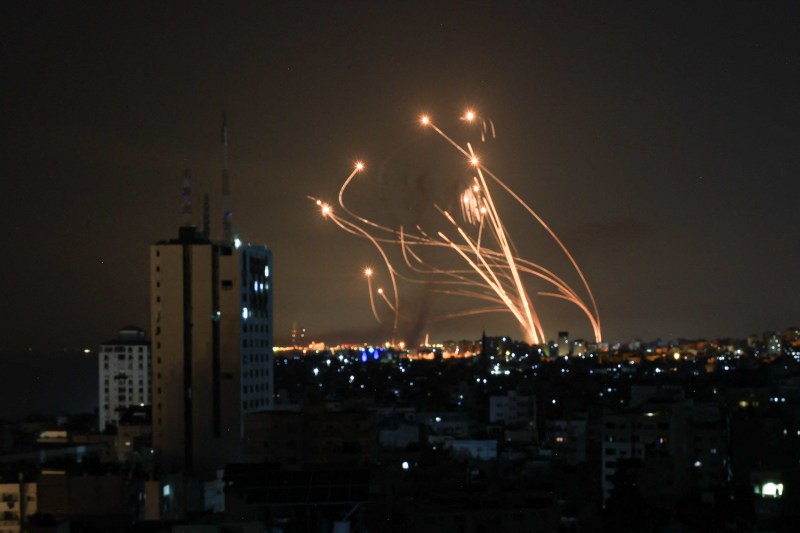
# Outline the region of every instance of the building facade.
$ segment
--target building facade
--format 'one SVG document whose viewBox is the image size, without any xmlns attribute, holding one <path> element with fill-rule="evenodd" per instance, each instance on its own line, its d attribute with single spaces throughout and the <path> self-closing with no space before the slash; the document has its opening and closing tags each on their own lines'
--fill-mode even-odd
<svg viewBox="0 0 800 533">
<path fill-rule="evenodd" d="M 522 426 L 536 428 L 536 397 L 531 395 L 519 395 L 514 391 L 508 391 L 506 395 L 500 396 L 491 396 L 489 404 L 489 419 L 491 423 L 503 423 L 507 426 Z"/>
<path fill-rule="evenodd" d="M 153 442 L 157 469 L 164 474 L 181 471 L 199 478 L 241 458 L 244 413 L 267 410 L 272 404 L 273 384 L 271 253 L 266 246 L 244 245 L 238 239 L 233 243 L 215 243 L 193 227 L 181 227 L 178 239 L 160 242 L 151 246 L 151 320 L 153 336 Z"/>
<path fill-rule="evenodd" d="M 129 326 L 120 330 L 118 338 L 101 345 L 98 354 L 99 427 L 101 431 L 108 425 L 117 426 L 121 415 L 128 407 L 150 405 L 151 401 L 151 387 L 150 370 L 151 360 L 150 343 L 146 340 L 144 331 L 134 326 Z"/>
<path fill-rule="evenodd" d="M 33 482 L 26 482 L 20 479 L 17 483 L 0 483 L 0 533 L 19 533 L 27 530 L 29 518 L 37 513 L 37 484 Z"/>
</svg>

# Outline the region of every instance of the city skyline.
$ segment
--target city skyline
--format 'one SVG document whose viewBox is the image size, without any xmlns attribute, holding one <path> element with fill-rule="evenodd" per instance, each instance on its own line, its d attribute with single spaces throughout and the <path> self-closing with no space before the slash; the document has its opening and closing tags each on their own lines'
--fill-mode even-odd
<svg viewBox="0 0 800 533">
<path fill-rule="evenodd" d="M 306 196 L 335 200 L 341 179 L 358 159 L 366 162 L 370 180 L 403 184 L 407 192 L 435 186 L 450 170 L 430 164 L 433 154 L 419 149 L 430 142 L 415 121 L 425 111 L 452 132 L 459 127 L 458 116 L 471 106 L 494 121 L 499 139 L 490 163 L 561 237 L 585 272 L 597 299 L 605 340 L 739 336 L 798 325 L 795 296 L 800 288 L 793 266 L 800 258 L 794 215 L 799 165 L 793 136 L 798 124 L 797 57 L 790 51 L 798 8 L 776 4 L 683 7 L 666 4 L 493 6 L 476 3 L 409 4 L 402 7 L 344 2 L 304 10 L 302 6 L 239 5 L 235 7 L 29 4 L 12 6 L 2 25 L 7 81 L 0 90 L 7 107 L 3 141 L 2 215 L 8 238 L 0 279 L 5 302 L 0 350 L 94 347 L 124 324 L 149 325 L 147 247 L 181 225 L 180 193 L 185 168 L 194 175 L 194 223 L 199 226 L 203 192 L 210 192 L 214 232 L 222 227 L 220 114 L 227 110 L 230 133 L 231 209 L 242 240 L 266 243 L 274 253 L 276 344 L 288 341 L 293 322 L 306 328 L 308 341 L 385 341 L 385 332 L 376 326 L 361 271 L 379 260 L 368 244 L 361 246 L 326 224 Z M 522 337 L 510 314 L 423 325 L 432 340 L 475 338 L 482 332 Z M 592 338 L 583 316 L 564 305 L 548 303 L 547 337 L 568 329 L 574 337 Z M 382 198 L 377 208 L 396 207 L 394 198 Z"/>
</svg>

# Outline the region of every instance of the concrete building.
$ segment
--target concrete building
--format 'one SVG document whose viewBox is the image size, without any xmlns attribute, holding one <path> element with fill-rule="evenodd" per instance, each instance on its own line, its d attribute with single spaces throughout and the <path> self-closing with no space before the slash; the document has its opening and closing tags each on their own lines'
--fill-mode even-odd
<svg viewBox="0 0 800 533">
<path fill-rule="evenodd" d="M 24 530 L 28 530 L 27 525 L 29 518 L 37 513 L 37 483 L 20 481 L 12 483 L 0 483 L 0 533 L 19 533 Z"/>
<path fill-rule="evenodd" d="M 557 355 L 560 357 L 566 357 L 570 355 L 571 347 L 569 337 L 569 333 L 566 331 L 559 331 L 558 334 L 558 350 Z"/>
<path fill-rule="evenodd" d="M 153 440 L 157 470 L 162 474 L 179 471 L 198 478 L 211 477 L 226 464 L 241 459 L 244 414 L 267 410 L 273 402 L 273 350 L 271 253 L 266 246 L 243 244 L 237 239 L 231 244 L 214 242 L 193 227 L 181 227 L 177 239 L 160 242 L 151 246 L 151 324 L 153 335 Z"/>
<path fill-rule="evenodd" d="M 574 418 L 576 419 L 558 420 L 547 421 L 545 442 L 553 452 L 553 457 L 572 465 L 586 462 L 587 454 L 587 422 L 586 418 Z"/>
<path fill-rule="evenodd" d="M 143 407 L 132 407 L 122 414 L 119 422 L 116 443 L 116 457 L 118 462 L 150 462 L 152 455 L 152 411 L 150 406 Z"/>
<path fill-rule="evenodd" d="M 475 459 L 484 460 L 488 460 L 497 459 L 498 453 L 497 440 L 468 440 L 453 440 L 449 442 L 449 447 L 455 455 L 465 455 Z"/>
<path fill-rule="evenodd" d="M 376 438 L 376 428 L 373 414 L 368 412 L 334 411 L 310 408 L 302 411 L 288 410 L 249 414 L 245 416 L 244 462 L 281 464 L 285 469 L 294 470 L 324 466 L 353 467 L 370 463 Z"/>
<path fill-rule="evenodd" d="M 100 346 L 98 358 L 99 430 L 103 430 L 107 425 L 117 425 L 121 413 L 131 406 L 151 405 L 151 391 L 150 368 L 151 362 L 150 343 L 146 340 L 144 331 L 134 326 L 128 326 L 121 329 L 117 338 L 109 341 Z"/>
<path fill-rule="evenodd" d="M 536 397 L 527 395 L 521 396 L 513 391 L 509 391 L 505 396 L 491 396 L 489 406 L 489 419 L 491 423 L 503 423 L 507 426 L 523 426 L 533 428 L 536 426 Z"/>
<path fill-rule="evenodd" d="M 676 498 L 683 495 L 688 490 L 689 480 L 688 432 L 689 428 L 688 412 L 690 407 L 690 401 L 644 404 L 638 408 L 619 412 L 605 412 L 602 418 L 603 428 L 602 432 L 601 465 L 603 501 L 607 501 L 614 487 L 613 479 L 621 460 L 636 460 L 644 462 L 645 469 L 652 465 L 647 464 L 653 459 L 667 457 L 671 461 L 668 468 L 673 475 L 669 482 L 668 492 Z"/>
</svg>

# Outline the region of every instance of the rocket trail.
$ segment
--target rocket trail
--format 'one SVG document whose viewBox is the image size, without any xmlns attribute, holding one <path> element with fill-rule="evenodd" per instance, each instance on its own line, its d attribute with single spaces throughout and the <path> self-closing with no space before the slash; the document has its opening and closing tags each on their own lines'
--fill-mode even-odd
<svg viewBox="0 0 800 533">
<path fill-rule="evenodd" d="M 486 313 L 506 312 L 514 317 L 528 342 L 538 344 L 547 341 L 538 310 L 529 294 L 528 281 L 532 279 L 551 286 L 553 290 L 537 290 L 536 296 L 559 299 L 574 304 L 588 319 L 597 342 L 602 338 L 600 318 L 596 302 L 585 275 L 570 252 L 556 234 L 532 208 L 481 162 L 470 143 L 462 147 L 427 117 L 422 116 L 422 125 L 432 129 L 464 158 L 474 174 L 459 198 L 460 216 L 466 225 L 462 226 L 448 210 L 433 206 L 454 233 L 452 237 L 443 231 L 426 232 L 419 224 L 414 224 L 415 232 L 410 233 L 401 225 L 396 229 L 379 223 L 357 214 L 345 205 L 344 194 L 356 176 L 365 169 L 359 161 L 339 189 L 338 198 L 341 214 L 335 212 L 331 206 L 319 199 L 311 198 L 320 208 L 323 216 L 347 233 L 368 241 L 376 248 L 390 277 L 393 292 L 391 301 L 382 288 L 377 291 L 393 314 L 393 341 L 397 341 L 399 322 L 406 319 L 400 315 L 400 295 L 398 281 L 427 285 L 435 293 L 467 300 L 490 302 L 493 306 L 460 310 L 429 319 L 434 322 Z M 497 186 L 526 211 L 545 231 L 566 257 L 580 281 L 589 304 L 563 278 L 544 266 L 520 255 L 496 206 L 490 183 Z M 470 109 L 460 120 L 469 123 L 478 122 L 482 141 L 496 138 L 495 125 L 491 120 L 479 117 Z M 440 266 L 426 258 L 427 250 L 447 250 L 463 267 Z M 366 273 L 371 309 L 376 320 L 382 324 L 373 293 L 371 268 Z M 391 248 L 396 249 L 407 272 L 403 273 L 394 265 L 387 252 Z"/>
</svg>

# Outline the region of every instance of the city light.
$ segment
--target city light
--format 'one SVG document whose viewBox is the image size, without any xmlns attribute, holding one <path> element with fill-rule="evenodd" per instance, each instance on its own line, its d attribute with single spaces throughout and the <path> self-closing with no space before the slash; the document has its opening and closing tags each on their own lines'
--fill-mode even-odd
<svg viewBox="0 0 800 533">
<path fill-rule="evenodd" d="M 766 482 L 761 487 L 761 493 L 762 497 L 767 497 L 778 498 L 782 496 L 783 491 L 784 487 L 782 483 Z"/>
</svg>

